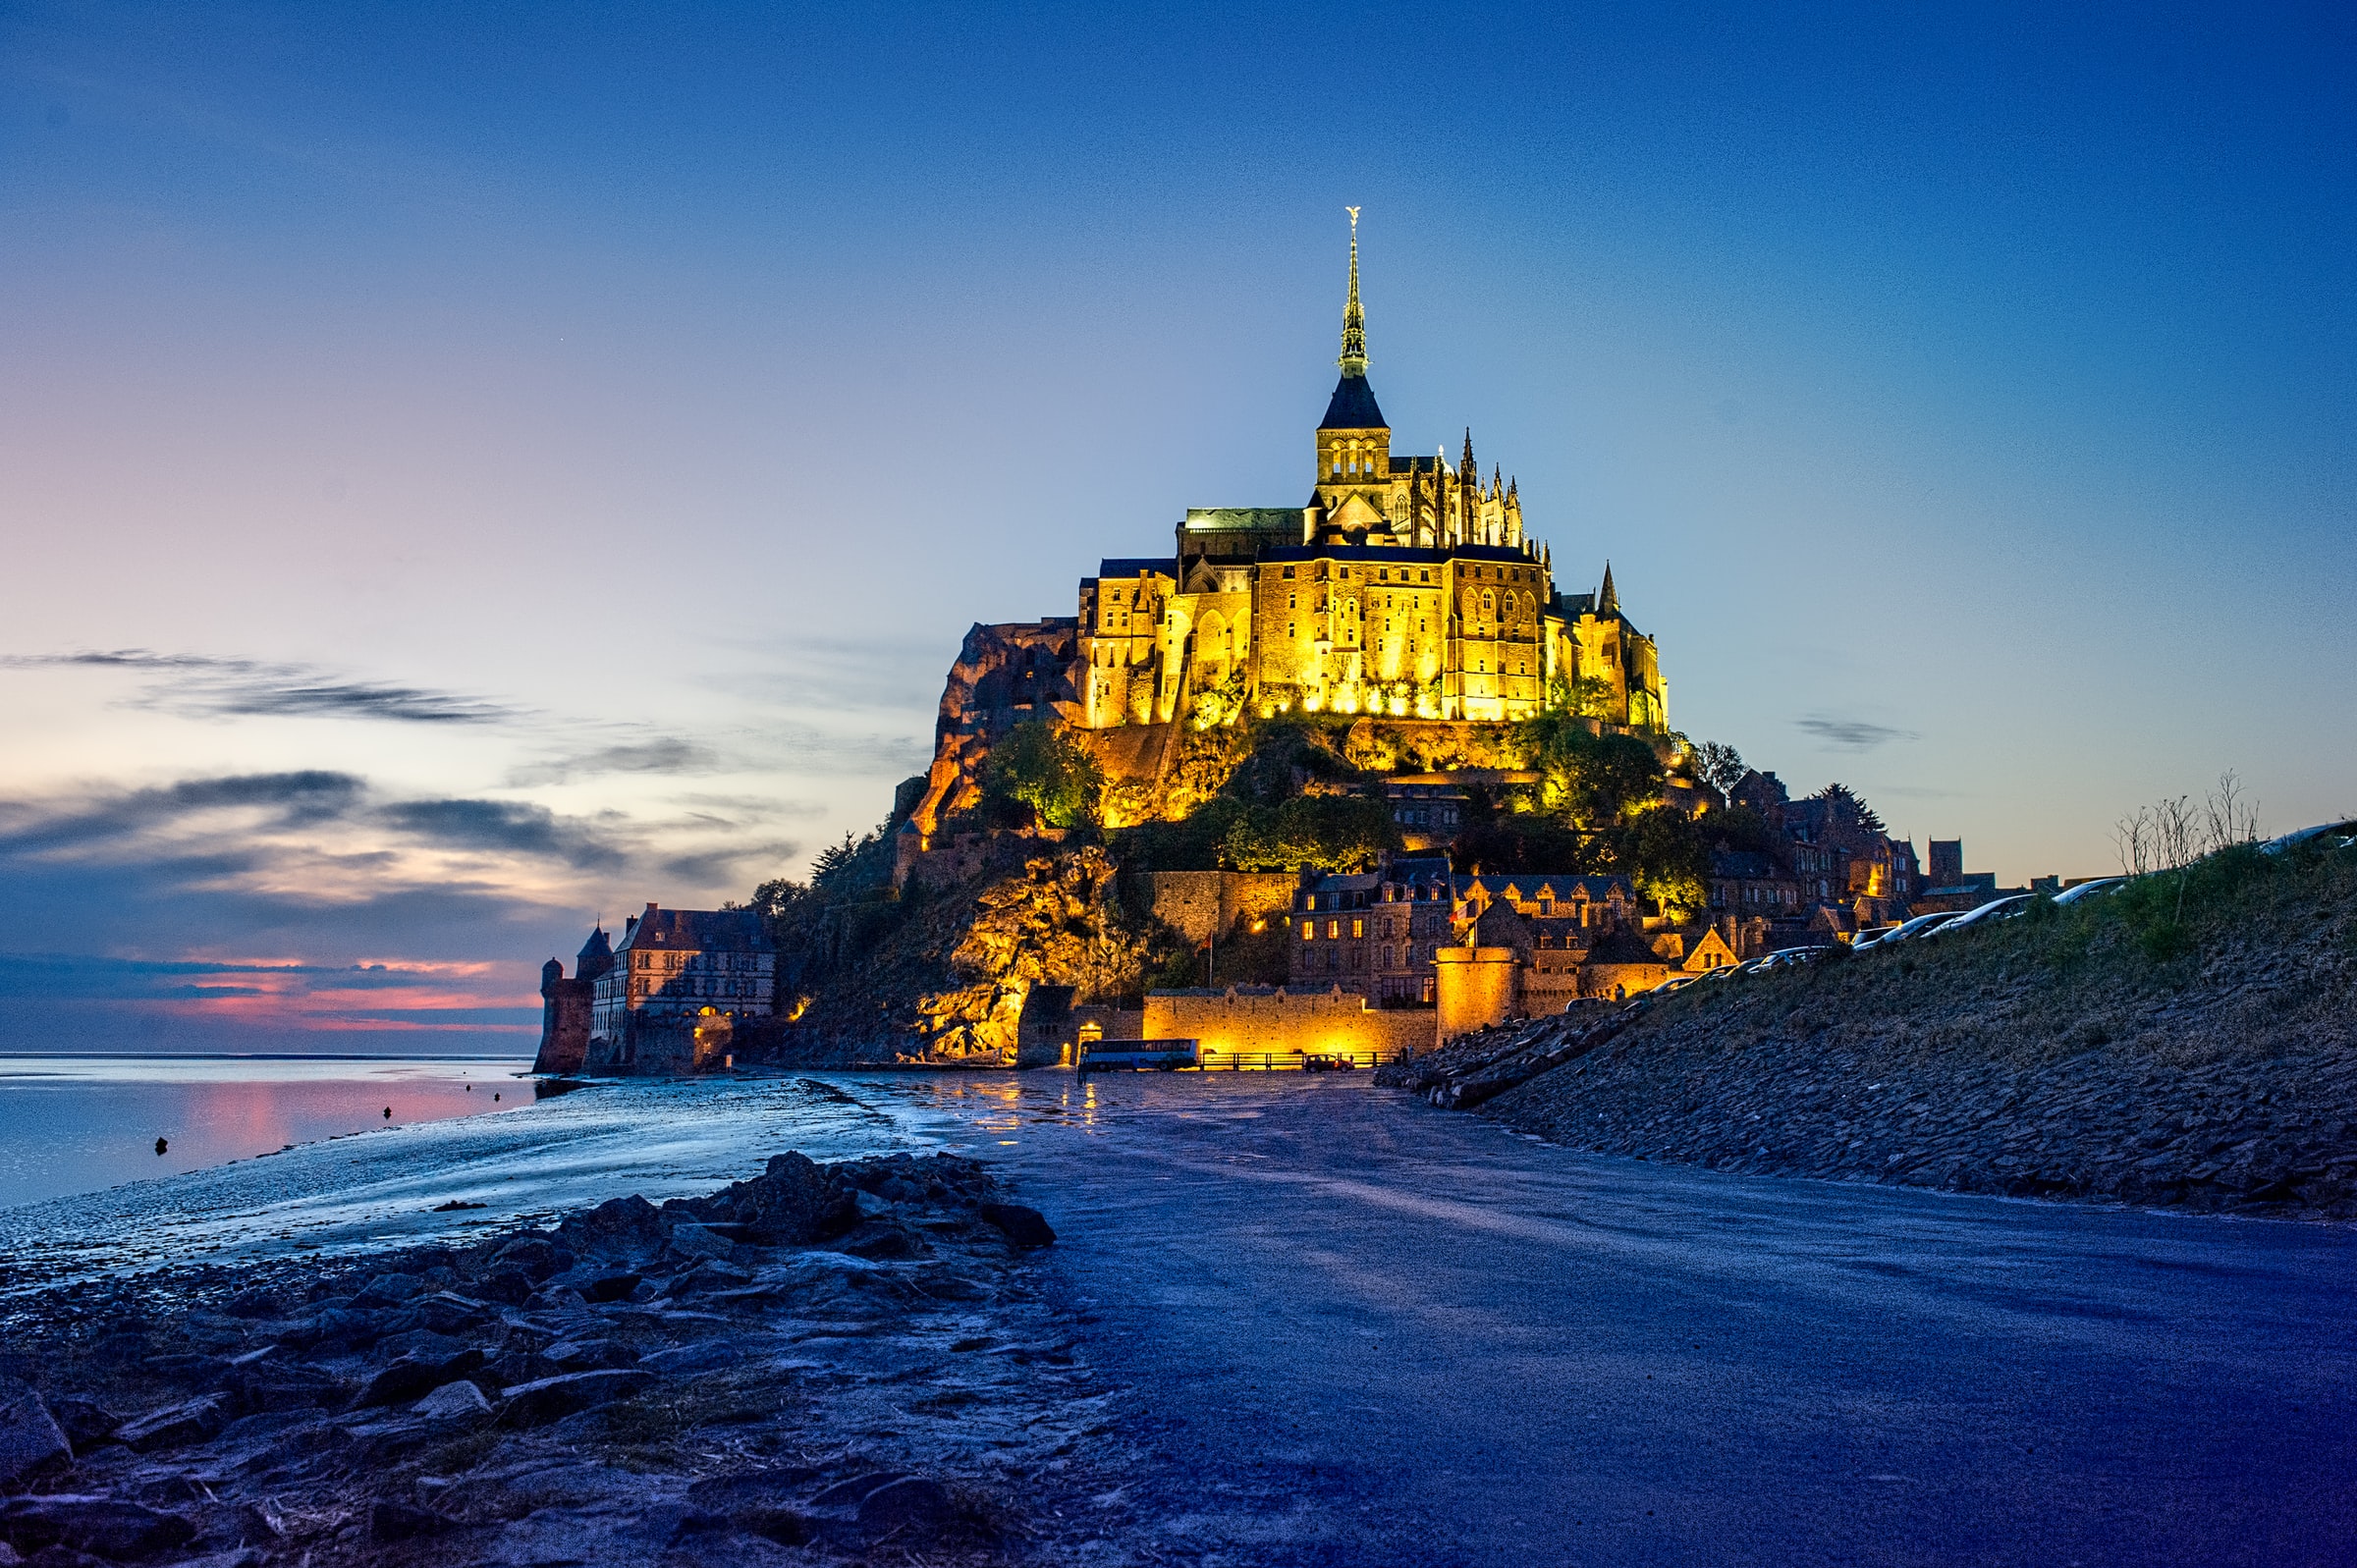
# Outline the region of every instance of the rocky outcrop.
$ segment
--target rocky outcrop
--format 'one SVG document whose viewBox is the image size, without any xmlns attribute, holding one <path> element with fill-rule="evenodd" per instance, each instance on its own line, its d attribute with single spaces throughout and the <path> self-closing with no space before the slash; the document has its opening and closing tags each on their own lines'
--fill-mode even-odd
<svg viewBox="0 0 2357 1568">
<path fill-rule="evenodd" d="M 809 1008 L 781 1034 L 780 1057 L 799 1064 L 918 1061 L 994 1066 L 1014 1064 L 1022 1002 L 1035 984 L 1070 985 L 1084 1001 L 1137 988 L 1151 949 L 1147 932 L 1127 914 L 1117 890 L 1115 865 L 1100 846 L 1048 848 L 1032 838 L 997 836 L 982 869 L 963 887 L 911 892 L 895 902 L 853 906 L 862 930 L 856 943 L 813 989 Z"/>
<path fill-rule="evenodd" d="M 971 625 L 948 676 L 937 716 L 935 752 L 922 794 L 909 816 L 910 829 L 922 838 L 934 835 L 947 815 L 971 808 L 980 798 L 981 771 L 991 745 L 1015 724 L 1026 721 L 1073 722 L 1081 717 L 1079 682 L 1086 678 L 1077 621 L 1069 618 L 1027 622 Z"/>
<path fill-rule="evenodd" d="M 1027 1534 L 1056 1538 L 1065 1483 L 1099 1487 L 1072 1457 L 1105 1404 L 1016 1260 L 1054 1235 L 1038 1212 L 1006 1202 L 972 1161 L 903 1156 L 823 1166 L 789 1153 L 756 1177 L 696 1200 L 617 1199 L 543 1229 L 499 1234 L 467 1249 L 411 1249 L 321 1273 L 299 1263 L 51 1291 L 11 1301 L 8 1357 L 22 1379 L 0 1391 L 0 1557 L 67 1568 L 98 1562 L 201 1560 L 214 1568 L 349 1563 L 766 1561 L 792 1546 L 817 1561 L 1002 1561 Z"/>
</svg>

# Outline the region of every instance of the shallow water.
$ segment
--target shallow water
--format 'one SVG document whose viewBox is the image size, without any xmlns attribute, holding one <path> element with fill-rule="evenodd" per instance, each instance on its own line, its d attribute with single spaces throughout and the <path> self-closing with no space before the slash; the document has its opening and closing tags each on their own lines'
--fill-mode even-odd
<svg viewBox="0 0 2357 1568">
<path fill-rule="evenodd" d="M 1013 1074 L 810 1074 L 794 1076 L 602 1082 L 502 1113 L 377 1127 L 168 1177 L 141 1180 L 0 1211 L 0 1276 L 11 1289 L 102 1272 L 300 1253 L 342 1254 L 438 1240 L 461 1243 L 483 1229 L 532 1221 L 633 1192 L 654 1200 L 703 1192 L 757 1173 L 772 1156 L 793 1149 L 822 1161 L 946 1148 L 992 1154 L 1013 1146 L 1036 1102 L 1018 1115 Z"/>
<path fill-rule="evenodd" d="M 534 1101 L 526 1057 L 349 1057 L 0 1055 L 0 1209 L 153 1177 L 181 1174 L 301 1144 L 371 1129 L 521 1108 Z"/>
</svg>

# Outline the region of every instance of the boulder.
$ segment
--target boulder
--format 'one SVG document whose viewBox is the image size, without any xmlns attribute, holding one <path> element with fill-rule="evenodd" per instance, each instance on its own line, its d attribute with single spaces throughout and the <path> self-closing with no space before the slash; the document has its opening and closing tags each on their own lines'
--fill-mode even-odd
<svg viewBox="0 0 2357 1568">
<path fill-rule="evenodd" d="M 634 1369 L 595 1371 L 561 1375 L 504 1389 L 503 1421 L 510 1426 L 528 1428 L 544 1425 L 575 1413 L 633 1394 L 653 1381 L 651 1375 Z"/>
<path fill-rule="evenodd" d="M 27 1479 L 72 1464 L 73 1452 L 67 1436 L 39 1396 L 27 1391 L 0 1406 L 0 1489 L 17 1490 Z"/>
<path fill-rule="evenodd" d="M 180 1546 L 192 1539 L 195 1530 L 187 1518 L 109 1497 L 80 1494 L 12 1497 L 0 1506 L 0 1531 L 19 1551 L 32 1552 L 53 1544 L 110 1559 L 138 1557 Z"/>
<path fill-rule="evenodd" d="M 534 1284 L 562 1271 L 575 1262 L 573 1255 L 540 1235 L 527 1233 L 514 1238 L 500 1248 L 493 1260 L 495 1269 L 516 1271 L 523 1274 Z"/>
<path fill-rule="evenodd" d="M 675 1251 L 686 1257 L 724 1262 L 735 1255 L 736 1244 L 699 1221 L 684 1220 L 673 1223 L 669 1231 L 670 1243 Z"/>
<path fill-rule="evenodd" d="M 484 1364 L 482 1351 L 471 1347 L 450 1357 L 405 1357 L 391 1363 L 372 1377 L 354 1400 L 352 1409 L 362 1409 L 412 1401 L 437 1387 L 473 1373 Z"/>
<path fill-rule="evenodd" d="M 511 1306 L 521 1306 L 533 1292 L 533 1281 L 523 1271 L 510 1268 L 496 1268 L 474 1282 L 473 1288 L 484 1300 Z"/>
<path fill-rule="evenodd" d="M 633 1195 L 608 1201 L 563 1221 L 558 1234 L 576 1250 L 615 1253 L 659 1247 L 664 1238 L 664 1229 L 655 1207 L 641 1196 Z"/>
<path fill-rule="evenodd" d="M 1005 1234 L 1010 1242 L 1019 1248 L 1036 1248 L 1053 1244 L 1058 1237 L 1040 1212 L 1026 1206 L 986 1202 L 977 1211 L 982 1218 Z"/>
<path fill-rule="evenodd" d="M 49 1412 L 77 1452 L 83 1452 L 113 1440 L 114 1434 L 121 1424 L 121 1418 L 94 1401 L 83 1397 L 64 1396 L 48 1402 Z"/>
<path fill-rule="evenodd" d="M 606 1338 L 593 1338 L 552 1344 L 541 1354 L 562 1371 L 573 1372 L 623 1368 L 634 1365 L 639 1359 L 638 1352 L 617 1340 Z"/>
<path fill-rule="evenodd" d="M 542 1282 L 540 1289 L 544 1295 L 561 1289 L 576 1291 L 586 1301 L 593 1304 L 627 1299 L 640 1282 L 641 1274 L 635 1271 L 609 1265 L 591 1263 L 578 1265 Z"/>
<path fill-rule="evenodd" d="M 227 1417 L 221 1399 L 208 1396 L 149 1413 L 122 1424 L 114 1433 L 115 1439 L 137 1452 L 147 1452 L 210 1439 L 224 1428 Z"/>
<path fill-rule="evenodd" d="M 352 1300 L 351 1305 L 356 1311 L 391 1307 L 411 1300 L 423 1292 L 424 1281 L 416 1275 L 396 1272 L 375 1275 Z"/>
<path fill-rule="evenodd" d="M 454 1421 L 489 1416 L 492 1406 L 474 1382 L 462 1379 L 443 1384 L 417 1401 L 411 1408 L 411 1415 L 426 1421 Z"/>
</svg>

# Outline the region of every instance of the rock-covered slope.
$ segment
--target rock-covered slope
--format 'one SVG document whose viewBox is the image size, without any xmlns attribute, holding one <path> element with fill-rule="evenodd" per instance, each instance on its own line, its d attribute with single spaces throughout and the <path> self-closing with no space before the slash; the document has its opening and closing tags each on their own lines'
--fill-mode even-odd
<svg viewBox="0 0 2357 1568">
<path fill-rule="evenodd" d="M 298 1263 L 52 1290 L 7 1302 L 0 1438 L 0 1561 L 82 1568 L 95 1562 L 202 1560 L 212 1568 L 336 1563 L 977 1562 L 1066 1559 L 1055 1504 L 1086 1469 L 1071 1457 L 1105 1418 L 1101 1396 L 1017 1259 L 1052 1236 L 1034 1212 L 1002 1203 L 983 1167 L 956 1157 L 895 1157 L 825 1167 L 787 1154 L 757 1177 L 697 1200 L 609 1202 L 549 1229 L 500 1234 L 469 1250 L 414 1249 L 325 1271 Z"/>
<path fill-rule="evenodd" d="M 1954 1190 L 2357 1217 L 2357 856 L 2264 857 L 2246 849 L 2083 907 L 1892 950 L 1701 985 L 1642 1006 L 1608 1040 L 1488 1100 L 1482 1113 L 1580 1149 L 1735 1170 L 1883 1181 Z M 1423 1063 L 1432 1092 L 1533 1053 L 1504 1033 L 1457 1048 L 1463 1064 Z"/>
</svg>

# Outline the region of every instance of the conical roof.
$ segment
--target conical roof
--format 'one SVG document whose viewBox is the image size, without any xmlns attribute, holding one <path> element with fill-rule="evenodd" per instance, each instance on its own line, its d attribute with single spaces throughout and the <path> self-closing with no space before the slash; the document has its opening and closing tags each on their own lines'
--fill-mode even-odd
<svg viewBox="0 0 2357 1568">
<path fill-rule="evenodd" d="M 1319 429 L 1326 430 L 1389 429 L 1366 376 L 1344 373 L 1339 381 Z"/>
</svg>

